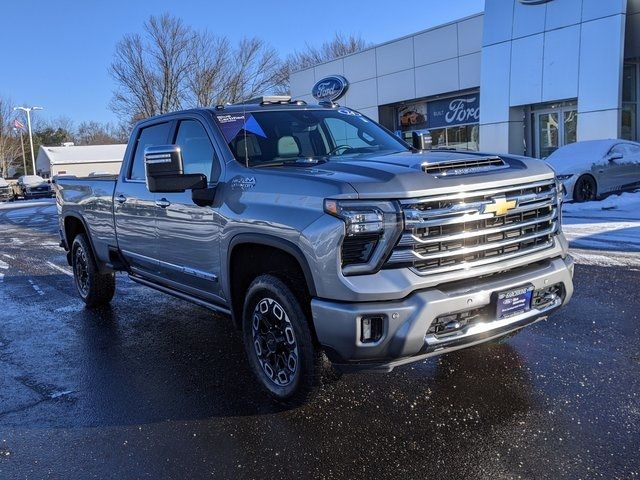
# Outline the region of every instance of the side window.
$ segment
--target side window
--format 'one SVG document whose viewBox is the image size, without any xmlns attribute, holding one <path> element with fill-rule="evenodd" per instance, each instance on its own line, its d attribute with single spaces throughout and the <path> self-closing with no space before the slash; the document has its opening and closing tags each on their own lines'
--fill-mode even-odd
<svg viewBox="0 0 640 480">
<path fill-rule="evenodd" d="M 214 165 L 215 153 L 213 146 L 203 126 L 199 121 L 193 120 L 182 120 L 179 125 L 174 143 L 181 147 L 183 157 L 184 173 L 189 174 L 205 174 L 208 180 L 213 181 L 217 180 L 219 173 L 213 170 Z M 215 162 L 216 168 L 219 164 Z"/>
<path fill-rule="evenodd" d="M 629 144 L 625 144 L 625 156 L 630 157 L 637 157 L 640 153 L 640 146 Z"/>
<path fill-rule="evenodd" d="M 625 153 L 624 145 L 620 144 L 617 144 L 619 145 L 615 145 L 610 151 L 610 154 L 617 154 L 624 155 Z"/>
<path fill-rule="evenodd" d="M 132 167 L 128 178 L 134 180 L 145 180 L 144 149 L 150 146 L 159 145 L 163 145 L 167 143 L 171 124 L 168 122 L 150 126 L 142 129 L 138 137 Z"/>
</svg>

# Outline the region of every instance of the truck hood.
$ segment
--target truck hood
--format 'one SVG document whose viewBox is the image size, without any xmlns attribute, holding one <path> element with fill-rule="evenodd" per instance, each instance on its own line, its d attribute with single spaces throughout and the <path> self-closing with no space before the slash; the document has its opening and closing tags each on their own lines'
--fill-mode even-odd
<svg viewBox="0 0 640 480">
<path fill-rule="evenodd" d="M 553 177 L 553 170 L 541 160 L 510 155 L 498 155 L 505 165 L 488 169 L 460 168 L 446 174 L 425 172 L 423 165 L 437 166 L 449 162 L 472 162 L 497 155 L 475 152 L 449 151 L 432 151 L 428 152 L 405 152 L 374 156 L 370 155 L 336 159 L 311 167 L 281 167 L 280 172 L 294 175 L 323 177 L 325 181 L 347 182 L 354 188 L 360 198 L 404 198 L 458 191 L 468 185 L 477 188 L 485 184 L 492 187 L 497 187 L 516 183 L 548 179 Z"/>
</svg>

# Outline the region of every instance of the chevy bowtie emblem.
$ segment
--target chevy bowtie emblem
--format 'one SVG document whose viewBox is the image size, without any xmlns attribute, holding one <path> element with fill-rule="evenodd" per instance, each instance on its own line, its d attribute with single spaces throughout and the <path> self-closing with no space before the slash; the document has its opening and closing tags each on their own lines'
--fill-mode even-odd
<svg viewBox="0 0 640 480">
<path fill-rule="evenodd" d="M 507 214 L 512 209 L 516 208 L 517 204 L 517 200 L 508 200 L 503 196 L 501 197 L 496 197 L 492 199 L 492 203 L 484 205 L 483 213 L 492 213 L 496 216 L 502 216 Z"/>
</svg>

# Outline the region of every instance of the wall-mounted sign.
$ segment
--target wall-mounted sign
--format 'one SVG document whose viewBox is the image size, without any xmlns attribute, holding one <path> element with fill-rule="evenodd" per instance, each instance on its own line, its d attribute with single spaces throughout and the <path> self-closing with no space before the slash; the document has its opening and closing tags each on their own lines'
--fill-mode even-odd
<svg viewBox="0 0 640 480">
<path fill-rule="evenodd" d="M 427 106 L 428 120 L 427 124 L 429 129 L 458 125 L 478 123 L 480 118 L 479 98 L 479 94 L 474 94 L 429 102 Z"/>
<path fill-rule="evenodd" d="M 349 83 L 343 76 L 337 75 L 331 75 L 320 80 L 313 86 L 312 93 L 313 97 L 320 101 L 334 101 L 342 97 L 347 91 Z"/>
</svg>

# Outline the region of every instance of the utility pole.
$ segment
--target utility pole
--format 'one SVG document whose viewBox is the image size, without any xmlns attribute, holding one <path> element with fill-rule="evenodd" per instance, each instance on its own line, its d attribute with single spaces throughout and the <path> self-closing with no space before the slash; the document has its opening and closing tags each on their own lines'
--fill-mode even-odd
<svg viewBox="0 0 640 480">
<path fill-rule="evenodd" d="M 31 119 L 31 111 L 40 110 L 44 108 L 36 106 L 29 107 L 20 106 L 18 107 L 14 107 L 14 110 L 21 110 L 26 113 L 28 130 L 30 145 L 32 165 L 34 175 L 36 174 L 36 170 L 34 150 L 32 134 Z"/>
<path fill-rule="evenodd" d="M 14 132 L 17 133 L 19 132 L 20 136 L 21 146 L 22 155 L 23 163 L 23 167 L 24 175 L 27 175 L 27 169 L 25 153 L 23 136 L 22 129 L 14 128 Z"/>
</svg>

